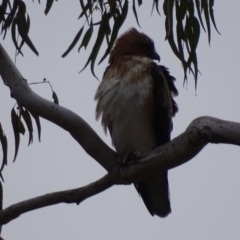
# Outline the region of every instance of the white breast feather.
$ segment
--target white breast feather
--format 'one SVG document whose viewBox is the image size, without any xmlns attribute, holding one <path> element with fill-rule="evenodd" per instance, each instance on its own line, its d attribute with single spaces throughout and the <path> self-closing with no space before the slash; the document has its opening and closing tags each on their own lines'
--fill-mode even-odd
<svg viewBox="0 0 240 240">
<path fill-rule="evenodd" d="M 98 102 L 97 106 L 96 115 L 97 120 L 102 115 L 102 124 L 105 130 L 110 127 L 113 145 L 116 147 L 117 152 L 124 155 L 138 151 L 148 151 L 157 143 L 154 136 L 152 123 L 149 124 L 149 111 L 152 115 L 152 105 L 149 105 L 149 110 L 146 106 L 146 101 L 152 101 L 152 93 L 153 89 L 151 76 L 147 72 L 144 63 L 138 61 L 139 64 L 135 64 L 121 79 L 118 75 L 110 79 L 103 79 L 97 91 L 95 98 Z M 133 76 L 141 78 L 136 80 Z"/>
</svg>

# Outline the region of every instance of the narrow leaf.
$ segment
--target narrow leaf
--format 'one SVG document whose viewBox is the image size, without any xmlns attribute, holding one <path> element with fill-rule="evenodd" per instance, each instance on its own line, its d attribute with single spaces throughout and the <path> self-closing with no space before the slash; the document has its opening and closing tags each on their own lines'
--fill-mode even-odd
<svg viewBox="0 0 240 240">
<path fill-rule="evenodd" d="M 28 34 L 29 33 L 30 25 L 30 19 L 29 15 L 27 15 L 26 28 L 26 33 Z M 21 49 L 24 43 L 24 42 L 23 38 L 19 47 Z"/>
<path fill-rule="evenodd" d="M 40 143 L 41 140 L 41 128 L 40 119 L 38 115 L 33 112 L 30 112 L 32 116 L 35 120 L 35 122 L 37 127 L 38 133 L 38 137 Z"/>
<path fill-rule="evenodd" d="M 157 13 L 160 15 L 159 6 L 159 0 L 155 0 Z"/>
<path fill-rule="evenodd" d="M 84 27 L 84 25 L 79 31 L 70 45 L 67 50 L 63 53 L 62 57 L 65 57 L 73 48 L 79 40 L 82 34 Z"/>
<path fill-rule="evenodd" d="M 200 35 L 200 25 L 198 19 L 195 17 L 187 17 L 186 22 L 186 28 L 185 32 L 186 32 L 189 45 L 189 48 L 187 44 L 189 55 L 188 61 L 187 61 L 189 65 L 193 64 L 194 66 L 194 71 L 195 83 L 196 85 L 198 74 L 197 57 L 196 50 L 198 43 Z"/>
<path fill-rule="evenodd" d="M 164 3 L 163 7 L 165 16 L 166 16 L 165 25 L 166 35 L 165 39 L 167 39 L 170 34 L 171 34 L 173 26 L 173 14 L 174 0 L 165 0 Z"/>
<path fill-rule="evenodd" d="M 110 41 L 106 50 L 103 56 L 99 62 L 98 64 L 100 64 L 109 54 L 111 50 L 118 35 L 119 30 L 125 20 L 127 16 L 128 10 L 128 1 L 126 0 L 123 7 L 122 11 L 122 15 L 121 15 L 116 19 L 114 23 L 112 32 Z"/>
<path fill-rule="evenodd" d="M 78 18 L 79 20 L 84 14 L 87 20 L 88 20 L 87 11 L 88 10 L 90 6 L 89 2 L 87 2 L 87 3 L 84 7 L 83 1 L 80 1 L 80 4 L 82 8 L 82 11 Z"/>
<path fill-rule="evenodd" d="M 138 6 L 140 7 L 142 4 L 142 0 L 138 0 Z"/>
<path fill-rule="evenodd" d="M 29 134 L 29 138 L 28 147 L 33 141 L 33 129 L 31 117 L 27 109 L 22 109 L 24 108 L 20 107 L 21 116 L 22 116 L 27 126 Z"/>
<path fill-rule="evenodd" d="M 209 44 L 210 44 L 211 38 L 211 29 L 210 24 L 209 13 L 208 4 L 208 0 L 201 0 L 201 4 L 203 11 L 204 9 L 204 14 L 207 27 L 208 39 Z"/>
<path fill-rule="evenodd" d="M 213 24 L 217 32 L 221 35 L 222 34 L 218 31 L 215 21 L 213 8 L 214 4 L 214 0 L 209 0 L 210 5 L 209 8 L 210 16 Z"/>
<path fill-rule="evenodd" d="M 46 5 L 45 11 L 44 12 L 46 16 L 49 12 L 53 4 L 54 0 L 47 0 Z"/>
<path fill-rule="evenodd" d="M 3 207 L 3 189 L 1 181 L 0 183 L 0 211 L 2 211 Z M 1 233 L 2 227 L 1 225 L 0 229 L 0 233 Z"/>
<path fill-rule="evenodd" d="M 38 52 L 32 42 L 28 35 L 28 24 L 24 14 L 19 8 L 16 18 L 18 29 L 19 34 L 23 40 L 28 46 L 37 56 L 39 55 Z"/>
<path fill-rule="evenodd" d="M 160 17 L 159 4 L 159 0 L 153 0 L 152 10 L 151 11 L 151 15 L 153 13 L 154 7 L 155 7 L 158 14 Z"/>
<path fill-rule="evenodd" d="M 4 179 L 2 173 L 0 173 L 0 177 L 4 183 Z M 1 225 L 0 228 L 0 232 L 1 234 L 2 227 Z M 0 238 L 0 240 L 1 240 L 1 239 Z"/>
<path fill-rule="evenodd" d="M 176 25 L 177 31 L 177 35 L 178 51 L 181 59 L 185 61 L 185 59 L 184 54 L 182 41 L 185 41 L 185 38 L 183 28 L 182 21 L 178 21 L 180 22 L 177 22 L 177 27 Z M 186 69 L 183 70 L 186 71 Z"/>
<path fill-rule="evenodd" d="M 105 12 L 106 11 L 106 7 L 104 6 L 102 5 L 104 4 L 102 0 L 100 0 L 99 2 L 100 10 L 101 8 L 101 12 L 102 14 L 104 10 L 103 7 L 105 8 Z"/>
<path fill-rule="evenodd" d="M 202 19 L 200 7 L 200 4 L 199 0 L 195 0 L 195 5 L 197 10 L 198 16 L 199 19 L 202 27 L 205 32 L 206 32 Z"/>
<path fill-rule="evenodd" d="M 84 46 L 85 50 L 86 49 L 88 45 L 92 35 L 93 31 L 93 28 L 92 21 L 89 28 L 87 31 L 84 36 L 81 44 L 79 48 L 78 47 L 78 52 L 80 51 L 83 46 Z"/>
<path fill-rule="evenodd" d="M 15 15 L 18 8 L 18 6 L 17 1 L 14 1 L 13 4 L 13 6 L 9 13 L 7 18 L 4 24 L 3 23 L 2 32 L 5 31 L 5 36 L 6 34 L 7 28 L 9 28 L 12 23 L 13 20 Z"/>
<path fill-rule="evenodd" d="M 95 45 L 94 45 L 92 53 L 91 64 L 91 71 L 93 75 L 93 76 L 97 78 L 94 72 L 94 67 L 97 56 L 103 41 L 105 35 L 105 31 L 107 30 L 106 26 L 110 15 L 106 14 L 104 14 L 102 18 L 102 23 L 99 28 L 98 34 Z"/>
<path fill-rule="evenodd" d="M 95 61 L 101 46 L 105 35 L 106 26 L 106 22 L 107 22 L 110 16 L 109 14 L 105 13 L 104 13 L 102 17 L 101 25 L 100 26 L 98 31 L 98 35 L 96 41 L 94 45 L 91 53 L 84 67 L 83 68 L 80 72 L 82 72 L 88 65 L 91 61 L 91 70 L 93 75 L 97 78 L 94 72 L 94 67 Z"/>
<path fill-rule="evenodd" d="M 199 72 L 198 68 L 197 55 L 195 51 L 193 55 L 193 60 L 192 61 L 194 66 L 195 80 L 195 91 L 197 88 L 197 84 L 198 72 Z"/>
<path fill-rule="evenodd" d="M 20 53 L 23 57 L 23 52 L 22 54 L 21 50 L 18 45 L 16 37 L 16 21 L 15 18 L 12 24 L 11 29 L 12 39 L 15 46 L 19 54 Z"/>
<path fill-rule="evenodd" d="M 133 4 L 132 7 L 135 18 L 139 27 L 140 27 L 140 26 L 137 13 L 135 4 L 135 0 L 133 0 Z"/>
<path fill-rule="evenodd" d="M 171 48 L 174 53 L 181 61 L 183 65 L 184 71 L 184 82 L 187 78 L 187 76 L 186 72 L 187 68 L 193 73 L 193 71 L 190 65 L 186 62 L 184 58 L 183 59 L 181 55 L 178 50 L 178 49 L 174 40 L 173 33 L 171 30 L 170 34 L 167 39 Z"/>
<path fill-rule="evenodd" d="M 22 121 L 21 120 L 20 116 L 19 119 L 19 134 L 20 132 L 23 136 L 24 135 L 26 131 Z"/>
<path fill-rule="evenodd" d="M 176 19 L 178 23 L 182 22 L 184 19 L 187 13 L 188 4 L 185 3 L 187 2 L 181 2 L 181 6 L 179 3 L 180 2 L 176 2 L 175 6 L 176 8 Z"/>
<path fill-rule="evenodd" d="M 13 163 L 16 159 L 19 147 L 20 141 L 19 123 L 19 118 L 16 113 L 14 109 L 14 107 L 11 112 L 11 117 L 14 134 L 15 140 L 15 151 Z"/>
<path fill-rule="evenodd" d="M 8 145 L 6 136 L 2 128 L 1 123 L 0 126 L 0 139 L 2 147 L 3 152 L 3 156 L 2 165 L 0 171 L 1 173 L 5 165 L 7 165 L 7 153 Z"/>
<path fill-rule="evenodd" d="M 2 3 L 0 7 L 0 24 L 3 20 L 4 23 L 5 19 L 4 14 L 6 13 L 8 0 L 4 0 L 6 1 L 2 1 Z"/>
<path fill-rule="evenodd" d="M 52 97 L 54 101 L 54 103 L 59 105 L 59 101 L 57 95 L 55 91 L 52 92 Z"/>
</svg>

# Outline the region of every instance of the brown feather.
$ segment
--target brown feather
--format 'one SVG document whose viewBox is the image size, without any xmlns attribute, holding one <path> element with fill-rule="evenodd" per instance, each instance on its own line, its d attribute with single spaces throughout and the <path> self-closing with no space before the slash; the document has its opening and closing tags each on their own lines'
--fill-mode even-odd
<svg viewBox="0 0 240 240">
<path fill-rule="evenodd" d="M 129 155 L 141 152 L 143 153 L 151 150 L 169 141 L 172 127 L 172 117 L 177 110 L 177 104 L 172 100 L 172 95 L 177 95 L 177 90 L 174 84 L 174 79 L 169 73 L 168 69 L 155 63 L 153 59 L 160 59 L 159 55 L 155 52 L 154 42 L 148 36 L 132 28 L 124 33 L 118 38 L 109 58 L 109 64 L 104 73 L 103 79 L 94 98 L 97 100 L 96 117 L 98 118 L 102 117 L 102 124 L 106 132 L 107 127 L 111 135 L 113 144 L 120 155 Z M 159 168 L 159 172 L 142 182 L 135 183 L 135 187 L 141 196 L 147 208 L 152 215 L 157 215 L 161 217 L 167 216 L 171 211 L 169 196 L 169 189 L 168 185 L 167 172 L 163 172 Z"/>
<path fill-rule="evenodd" d="M 156 59 L 156 55 L 155 48 L 153 40 L 146 35 L 146 34 L 138 32 L 135 28 L 131 28 L 121 35 L 116 41 L 115 45 L 112 50 L 110 54 L 109 62 L 110 64 L 117 60 L 118 59 L 124 56 L 131 56 L 148 57 L 152 59 Z"/>
</svg>

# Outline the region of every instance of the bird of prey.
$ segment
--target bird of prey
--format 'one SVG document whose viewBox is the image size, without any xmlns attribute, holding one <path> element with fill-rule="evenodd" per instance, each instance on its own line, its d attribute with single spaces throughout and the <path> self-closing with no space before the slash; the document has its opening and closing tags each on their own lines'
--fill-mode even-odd
<svg viewBox="0 0 240 240">
<path fill-rule="evenodd" d="M 112 140 L 118 154 L 124 156 L 129 156 L 141 153 L 145 153 L 169 141 L 172 128 L 172 118 L 179 109 L 173 98 L 178 92 L 174 84 L 175 78 L 171 75 L 166 67 L 157 64 L 154 60 L 160 61 L 160 56 L 156 53 L 153 40 L 145 34 L 138 31 L 133 27 L 120 36 L 116 41 L 109 58 L 109 64 L 104 73 L 102 81 L 97 90 L 95 97 L 97 101 L 96 114 L 97 119 L 102 117 L 102 124 L 105 131 L 109 130 Z M 171 211 L 168 181 L 168 172 L 160 170 L 147 179 L 141 182 L 135 182 L 134 184 L 151 215 L 157 215 L 161 217 L 166 217 Z"/>
</svg>

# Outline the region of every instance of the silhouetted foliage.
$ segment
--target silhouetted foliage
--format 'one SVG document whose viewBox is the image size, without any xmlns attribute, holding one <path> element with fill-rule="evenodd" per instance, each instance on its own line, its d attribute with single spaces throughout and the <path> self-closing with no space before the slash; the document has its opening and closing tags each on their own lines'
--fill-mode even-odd
<svg viewBox="0 0 240 240">
<path fill-rule="evenodd" d="M 160 16 L 159 3 L 163 4 L 163 10 L 165 17 L 165 23 L 166 39 L 174 53 L 182 63 L 184 71 L 184 80 L 187 80 L 187 70 L 193 73 L 197 84 L 198 71 L 197 48 L 200 35 L 200 29 L 207 31 L 209 44 L 211 39 L 211 22 L 218 32 L 215 21 L 213 8 L 214 4 L 214 0 L 152 0 L 152 11 L 156 11 Z M 99 32 L 94 40 L 94 45 L 90 53 L 85 65 L 82 70 L 84 70 L 89 64 L 93 75 L 95 76 L 94 71 L 95 63 L 104 41 L 108 44 L 104 54 L 100 59 L 99 64 L 108 56 L 112 48 L 120 30 L 129 13 L 129 5 L 130 5 L 138 25 L 140 25 L 140 19 L 137 13 L 137 8 L 142 6 L 143 0 L 79 0 L 80 10 L 79 19 L 85 18 L 85 22 L 81 27 L 67 50 L 63 53 L 62 57 L 64 57 L 80 42 L 78 50 L 79 52 L 83 46 L 86 50 L 95 30 Z M 22 54 L 21 48 L 25 42 L 34 53 L 38 55 L 38 51 L 34 46 L 29 36 L 30 18 L 26 10 L 25 4 L 23 0 L 3 0 L 0 9 L 0 23 L 2 23 L 1 32 L 5 38 L 8 29 L 11 28 L 13 42 L 16 48 L 18 53 Z M 47 0 L 44 13 L 48 14 L 55 0 Z M 17 42 L 16 31 L 21 38 L 21 43 Z M 97 16 L 101 16 L 99 22 L 93 22 L 93 18 L 96 20 Z"/>
</svg>

